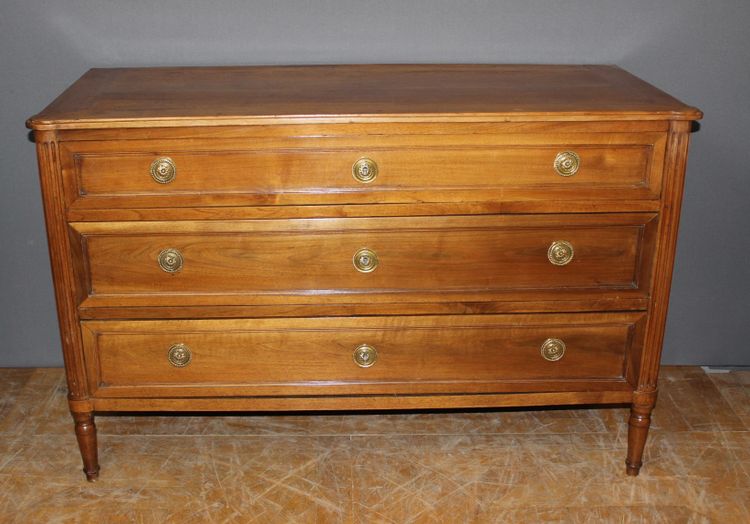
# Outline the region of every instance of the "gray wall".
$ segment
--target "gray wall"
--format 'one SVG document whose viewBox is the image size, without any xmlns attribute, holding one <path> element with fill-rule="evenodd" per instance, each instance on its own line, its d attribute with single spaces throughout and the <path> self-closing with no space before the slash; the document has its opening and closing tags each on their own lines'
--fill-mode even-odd
<svg viewBox="0 0 750 524">
<path fill-rule="evenodd" d="M 748 149 L 750 122 L 750 3 L 746 0 L 673 0 L 481 1 L 375 0 L 263 1 L 217 0 L 206 2 L 163 0 L 158 2 L 99 0 L 2 0 L 0 8 L 0 366 L 41 366 L 62 364 L 33 148 L 22 123 L 90 67 L 154 65 L 434 62 L 614 63 L 702 109 L 707 114 L 698 133 L 694 133 L 665 349 L 665 362 L 682 364 L 750 365 L 748 298 L 750 290 L 746 258 L 750 255 Z"/>
</svg>

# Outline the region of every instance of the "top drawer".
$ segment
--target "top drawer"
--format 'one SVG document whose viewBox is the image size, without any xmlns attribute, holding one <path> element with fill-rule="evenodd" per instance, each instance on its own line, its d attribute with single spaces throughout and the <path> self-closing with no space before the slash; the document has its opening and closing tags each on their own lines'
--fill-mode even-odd
<svg viewBox="0 0 750 524">
<path fill-rule="evenodd" d="M 526 135 L 445 135 L 326 138 L 309 137 L 278 139 L 210 139 L 95 141 L 63 142 L 62 153 L 68 203 L 78 208 L 97 208 L 280 205 L 544 200 L 658 199 L 659 194 L 665 135 L 658 133 L 541 133 Z"/>
</svg>

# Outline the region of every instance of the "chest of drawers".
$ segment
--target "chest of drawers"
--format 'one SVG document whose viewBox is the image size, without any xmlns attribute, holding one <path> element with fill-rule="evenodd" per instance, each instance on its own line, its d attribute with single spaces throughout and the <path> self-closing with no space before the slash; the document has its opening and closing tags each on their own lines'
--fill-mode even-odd
<svg viewBox="0 0 750 524">
<path fill-rule="evenodd" d="M 92 69 L 28 124 L 35 135 L 71 410 L 88 480 L 99 473 L 94 415 L 98 411 L 233 411 L 456 408 L 631 403 L 627 473 L 638 474 L 654 402 L 691 124 L 701 113 L 613 66 L 368 66 L 117 69 Z"/>
</svg>

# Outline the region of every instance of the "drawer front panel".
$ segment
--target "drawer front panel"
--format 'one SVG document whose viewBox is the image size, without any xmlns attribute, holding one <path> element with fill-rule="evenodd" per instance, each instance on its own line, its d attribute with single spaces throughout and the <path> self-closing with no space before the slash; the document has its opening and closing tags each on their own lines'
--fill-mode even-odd
<svg viewBox="0 0 750 524">
<path fill-rule="evenodd" d="M 89 271 L 90 295 L 179 295 L 181 305 L 201 294 L 251 294 L 258 297 L 275 294 L 308 294 L 325 295 L 354 293 L 467 292 L 488 293 L 522 289 L 576 290 L 587 289 L 633 289 L 643 285 L 642 272 L 648 261 L 655 216 L 648 214 L 596 216 L 485 217 L 301 220 L 250 222 L 224 222 L 76 224 Z M 180 267 L 163 267 L 159 260 L 171 254 L 180 260 L 171 261 Z M 562 248 L 562 253 L 553 253 L 555 245 Z M 565 255 L 573 255 L 567 264 Z"/>
<path fill-rule="evenodd" d="M 663 142 L 661 134 L 627 135 L 590 134 L 581 136 L 571 135 L 514 136 L 509 144 L 507 137 L 482 145 L 464 143 L 467 139 L 443 137 L 408 137 L 400 139 L 398 145 L 370 140 L 297 139 L 285 147 L 258 147 L 248 141 L 206 140 L 196 143 L 194 149 L 186 149 L 186 141 L 83 142 L 66 144 L 63 149 L 71 199 L 84 208 L 100 205 L 146 207 L 163 206 L 334 203 L 444 202 L 466 200 L 564 198 L 658 198 Z M 361 158 L 371 159 L 363 178 L 353 166 Z M 152 176 L 152 163 L 158 171 L 160 159 L 168 159 L 170 164 L 160 164 L 166 171 Z"/>
<path fill-rule="evenodd" d="M 248 320 L 85 322 L 86 358 L 93 389 L 101 396 L 133 394 L 133 388 L 143 395 L 166 394 L 183 387 L 186 395 L 199 394 L 202 387 L 217 390 L 242 388 L 250 394 L 363 394 L 375 387 L 381 392 L 493 391 L 512 383 L 588 380 L 623 380 L 627 353 L 639 342 L 643 313 L 436 317 L 386 317 Z"/>
</svg>

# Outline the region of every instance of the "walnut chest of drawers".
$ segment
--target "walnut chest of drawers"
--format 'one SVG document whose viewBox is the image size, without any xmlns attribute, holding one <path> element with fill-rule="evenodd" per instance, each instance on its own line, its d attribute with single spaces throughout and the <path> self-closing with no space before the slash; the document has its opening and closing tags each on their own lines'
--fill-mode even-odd
<svg viewBox="0 0 750 524">
<path fill-rule="evenodd" d="M 630 403 L 627 473 L 638 474 L 654 403 L 691 123 L 702 114 L 614 66 L 403 66 L 360 66 L 92 69 L 28 124 L 35 134 L 71 411 L 87 477 L 94 480 L 99 472 L 94 415 L 97 411 L 231 411 L 455 408 Z"/>
</svg>

